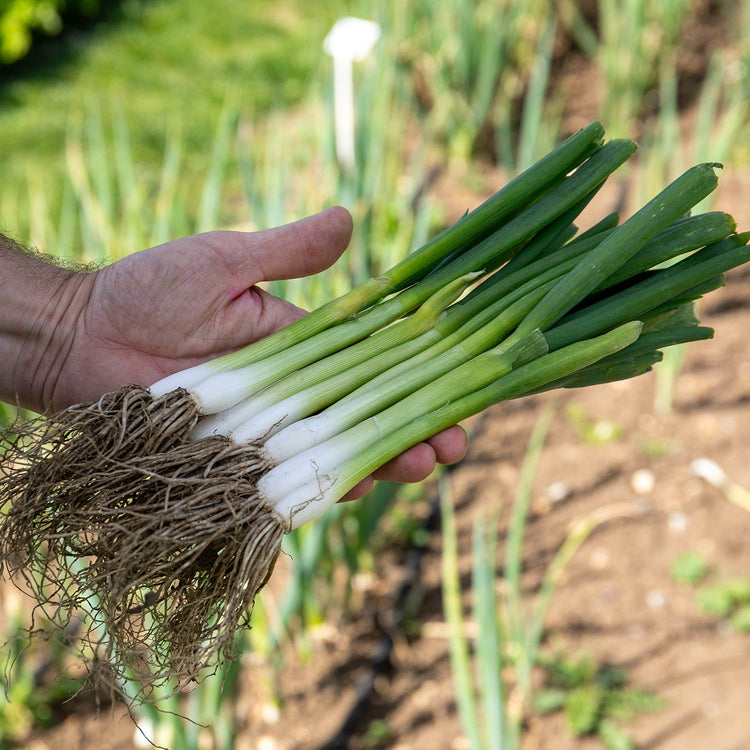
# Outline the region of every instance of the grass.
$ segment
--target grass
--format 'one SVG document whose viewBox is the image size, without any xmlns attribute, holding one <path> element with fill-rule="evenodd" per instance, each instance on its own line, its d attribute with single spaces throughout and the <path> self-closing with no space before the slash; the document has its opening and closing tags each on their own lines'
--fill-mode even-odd
<svg viewBox="0 0 750 750">
<path fill-rule="evenodd" d="M 568 420 L 575 430 L 581 441 L 589 445 L 599 445 L 617 441 L 624 437 L 625 431 L 622 425 L 614 421 L 591 419 L 580 403 L 572 401 L 566 405 L 565 413 Z"/>
<path fill-rule="evenodd" d="M 558 107 L 554 96 L 547 102 L 547 87 L 557 24 L 554 6 L 547 0 L 448 0 L 437 6 L 429 0 L 418 0 L 405 6 L 400 54 L 412 80 L 427 127 L 444 146 L 448 159 L 462 164 L 478 152 L 486 152 L 488 139 L 493 142 L 494 157 L 510 175 L 522 170 L 548 150 L 556 139 L 560 127 Z"/>
<path fill-rule="evenodd" d="M 594 52 L 601 73 L 602 114 L 609 126 L 611 136 L 632 136 L 636 131 L 636 125 L 647 92 L 653 87 L 664 60 L 669 58 L 676 46 L 681 28 L 690 6 L 689 0 L 670 0 L 656 4 L 645 0 L 598 0 L 600 39 Z"/>
<path fill-rule="evenodd" d="M 695 585 L 705 578 L 710 570 L 710 564 L 704 556 L 694 551 L 688 551 L 678 556 L 673 562 L 670 569 L 671 578 L 677 583 Z"/>
<path fill-rule="evenodd" d="M 331 0 L 306 6 L 292 0 L 258 0 L 250 4 L 223 0 L 206 3 L 197 0 L 125 0 L 120 13 L 113 13 L 92 32 L 71 34 L 36 46 L 26 61 L 13 67 L 0 80 L 0 95 L 5 103 L 0 113 L 0 141 L 9 157 L 4 164 L 4 183 L 17 184 L 25 180 L 26 172 L 63 171 L 62 153 L 72 113 L 85 111 L 92 101 L 103 101 L 107 107 L 116 102 L 129 122 L 138 124 L 133 140 L 133 151 L 142 169 L 158 168 L 164 130 L 181 123 L 187 171 L 201 171 L 206 143 L 211 141 L 218 111 L 229 96 L 247 110 L 255 114 L 301 101 L 309 91 L 313 72 L 325 67 L 321 41 L 335 18 L 344 10 L 347 3 Z"/>
<path fill-rule="evenodd" d="M 705 580 L 713 573 L 711 565 L 705 557 L 693 550 L 681 554 L 672 563 L 670 573 L 674 582 L 695 588 L 695 600 L 698 607 L 705 615 L 725 621 L 738 633 L 750 633 L 750 580 L 746 577 L 728 577 L 713 575 L 713 582 L 706 584 Z"/>
</svg>

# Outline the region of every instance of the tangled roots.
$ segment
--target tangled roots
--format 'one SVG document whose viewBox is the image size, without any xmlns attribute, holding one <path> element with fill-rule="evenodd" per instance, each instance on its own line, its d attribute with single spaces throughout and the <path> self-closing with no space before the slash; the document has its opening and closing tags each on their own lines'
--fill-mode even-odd
<svg viewBox="0 0 750 750">
<path fill-rule="evenodd" d="M 0 508 L 0 561 L 12 576 L 21 577 L 30 586 L 45 614 L 59 627 L 85 612 L 88 631 L 83 641 L 89 661 L 106 662 L 114 682 L 136 677 L 142 694 L 171 677 L 180 685 L 197 678 L 204 668 L 231 656 L 235 631 L 247 624 L 254 597 L 270 576 L 288 523 L 260 498 L 255 483 L 263 468 L 251 449 L 217 436 L 191 443 L 186 439 L 197 418 L 184 393 L 176 396 L 176 413 L 151 398 L 145 390 L 128 387 L 94 404 L 72 407 L 40 428 L 39 422 L 16 429 L 0 472 Z"/>
<path fill-rule="evenodd" d="M 78 502 L 118 484 L 124 478 L 115 469 L 133 458 L 166 451 L 184 442 L 199 416 L 193 400 L 185 390 L 177 390 L 155 400 L 143 386 L 129 385 L 104 395 L 99 401 L 75 405 L 47 417 L 19 422 L 8 429 L 3 438 L 4 486 L 0 500 L 25 495 L 28 499 L 33 495 L 44 504 L 48 498 L 59 493 L 75 494 Z"/>
</svg>

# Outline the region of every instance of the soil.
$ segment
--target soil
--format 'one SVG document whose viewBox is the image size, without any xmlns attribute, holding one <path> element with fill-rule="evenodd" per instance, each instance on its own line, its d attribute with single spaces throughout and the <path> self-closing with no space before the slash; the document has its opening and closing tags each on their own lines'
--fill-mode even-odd
<svg viewBox="0 0 750 750">
<path fill-rule="evenodd" d="M 604 509 L 617 516 L 597 527 L 573 558 L 551 603 L 543 650 L 563 649 L 568 654 L 591 653 L 598 662 L 625 667 L 630 683 L 665 698 L 665 706 L 626 725 L 637 747 L 647 750 L 750 749 L 750 636 L 737 633 L 726 622 L 704 615 L 696 604 L 694 588 L 674 582 L 669 568 L 680 553 L 698 552 L 711 563 L 710 581 L 750 575 L 750 514 L 690 471 L 693 459 L 711 457 L 739 484 L 750 489 L 750 352 L 745 339 L 750 327 L 750 270 L 730 273 L 726 287 L 712 294 L 701 307 L 701 321 L 716 328 L 715 340 L 691 345 L 676 385 L 672 410 L 663 414 L 655 409 L 656 376 L 652 373 L 635 380 L 574 391 L 556 392 L 497 406 L 469 424 L 472 435 L 469 456 L 449 474 L 456 512 L 462 581 L 469 610 L 471 532 L 474 521 L 499 508 L 503 540 L 528 438 L 543 409 L 552 404 L 555 413 L 534 482 L 532 511 L 524 551 L 524 592 L 532 598 L 546 569 L 574 522 Z M 397 591 L 404 578 L 409 550 L 391 549 L 379 554 L 377 575 L 362 581 L 362 605 L 354 622 L 321 627 L 314 633 L 312 654 L 305 658 L 288 648 L 277 686 L 281 707 L 270 701 L 268 669 L 257 663 L 248 665 L 236 709 L 240 727 L 237 750 L 312 750 L 317 748 L 455 750 L 467 748 L 456 709 L 441 596 L 441 533 L 432 530 L 409 596 L 411 608 L 403 627 L 392 628 Z M 54 728 L 29 738 L 23 748 L 127 750 L 134 747 L 134 727 L 123 708 L 96 714 L 91 705 L 71 703 L 64 710 L 68 715 Z M 602 747 L 596 738 L 572 738 L 561 715 L 530 715 L 523 742 L 524 750 Z M 733 214 L 741 228 L 750 228 L 750 171 L 724 173 L 716 205 Z M 566 79 L 580 93 L 566 118 L 570 131 L 594 118 L 596 85 L 572 54 Z M 481 199 L 476 183 L 457 192 L 455 174 L 442 175 L 434 190 L 450 221 Z M 571 405 L 591 423 L 612 423 L 620 435 L 592 445 L 571 416 Z M 593 222 L 617 206 L 628 185 L 614 183 L 587 210 L 586 217 Z M 373 678 L 366 705 L 345 741 L 332 742 L 350 713 L 362 685 Z M 386 669 L 372 678 L 371 663 L 386 642 L 384 633 L 394 642 Z M 489 193 L 502 177 L 488 166 L 480 171 Z M 372 739 L 374 726 L 386 727 L 387 737 L 378 744 Z M 698 23 L 693 48 L 703 49 Z M 698 63 L 689 59 L 684 63 L 699 76 Z M 427 494 L 434 499 L 436 486 L 427 482 Z"/>
</svg>

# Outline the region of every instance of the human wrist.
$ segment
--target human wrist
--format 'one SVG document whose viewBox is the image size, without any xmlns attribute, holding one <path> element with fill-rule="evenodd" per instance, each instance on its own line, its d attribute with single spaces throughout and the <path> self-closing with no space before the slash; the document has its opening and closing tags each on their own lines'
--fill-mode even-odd
<svg viewBox="0 0 750 750">
<path fill-rule="evenodd" d="M 88 297 L 88 275 L 59 267 L 25 252 L 14 243 L 0 236 L 0 342 L 0 399 L 36 411 L 44 411 L 55 406 L 55 392 L 64 369 L 66 358 L 73 345 L 79 321 Z"/>
</svg>

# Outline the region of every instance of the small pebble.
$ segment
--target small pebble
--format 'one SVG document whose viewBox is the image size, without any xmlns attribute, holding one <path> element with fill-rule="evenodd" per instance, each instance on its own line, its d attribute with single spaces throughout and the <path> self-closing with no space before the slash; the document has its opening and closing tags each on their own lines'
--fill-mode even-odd
<svg viewBox="0 0 750 750">
<path fill-rule="evenodd" d="M 592 552 L 590 559 L 591 566 L 596 570 L 603 570 L 608 567 L 610 560 L 610 555 L 607 549 L 602 547 L 599 547 Z"/>
<path fill-rule="evenodd" d="M 555 481 L 546 488 L 546 495 L 551 503 L 559 502 L 565 499 L 569 496 L 570 492 L 568 485 L 562 481 Z"/>
<path fill-rule="evenodd" d="M 656 610 L 664 608 L 666 604 L 666 598 L 663 592 L 659 590 L 651 590 L 646 595 L 646 602 L 649 608 Z"/>
<path fill-rule="evenodd" d="M 602 420 L 595 423 L 593 427 L 593 435 L 596 440 L 602 442 L 608 442 L 613 441 L 619 438 L 621 433 L 621 426 L 611 421 Z"/>
<path fill-rule="evenodd" d="M 273 703 L 268 702 L 263 705 L 261 711 L 262 720 L 267 724 L 272 725 L 278 723 L 280 716 L 280 709 Z"/>
<path fill-rule="evenodd" d="M 655 477 L 652 471 L 645 469 L 640 469 L 632 474 L 630 483 L 634 492 L 639 495 L 647 495 L 651 493 L 655 486 Z"/>
<path fill-rule="evenodd" d="M 706 457 L 702 457 L 692 461 L 690 465 L 691 472 L 696 476 L 701 478 L 715 486 L 720 487 L 728 480 L 723 469 L 714 461 Z"/>
<path fill-rule="evenodd" d="M 686 514 L 680 511 L 673 511 L 669 513 L 668 520 L 668 528 L 670 532 L 676 535 L 681 535 L 686 531 L 689 521 L 689 520 Z"/>
<path fill-rule="evenodd" d="M 719 621 L 716 625 L 716 631 L 719 635 L 724 636 L 728 636 L 734 633 L 734 628 L 729 620 L 724 619 Z"/>
</svg>

